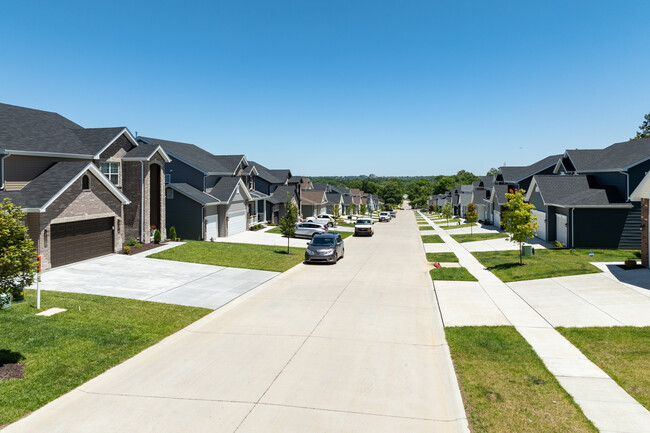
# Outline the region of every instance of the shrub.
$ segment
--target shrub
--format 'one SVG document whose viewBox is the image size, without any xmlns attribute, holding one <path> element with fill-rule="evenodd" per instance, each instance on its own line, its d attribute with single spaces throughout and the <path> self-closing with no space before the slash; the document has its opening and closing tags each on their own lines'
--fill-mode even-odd
<svg viewBox="0 0 650 433">
<path fill-rule="evenodd" d="M 176 231 L 174 226 L 172 226 L 169 231 L 169 237 L 171 240 L 175 240 L 177 236 Z"/>
<path fill-rule="evenodd" d="M 633 259 L 627 259 L 626 261 L 625 259 L 624 266 L 627 268 L 632 268 L 636 267 L 637 261 Z"/>
<path fill-rule="evenodd" d="M 126 244 L 123 248 L 125 254 L 129 255 L 131 250 L 131 246 L 127 245 Z"/>
<path fill-rule="evenodd" d="M 556 240 L 552 242 L 552 245 L 554 249 L 560 249 L 565 248 L 566 245 L 560 241 Z"/>
<path fill-rule="evenodd" d="M 154 242 L 155 244 L 159 244 L 161 241 L 161 234 L 159 230 L 157 228 L 154 232 Z"/>
<path fill-rule="evenodd" d="M 142 248 L 142 244 L 138 242 L 137 242 L 132 246 L 135 248 Z"/>
<path fill-rule="evenodd" d="M 134 246 L 138 243 L 136 239 L 134 238 L 130 238 L 126 241 L 126 245 L 129 246 Z"/>
</svg>

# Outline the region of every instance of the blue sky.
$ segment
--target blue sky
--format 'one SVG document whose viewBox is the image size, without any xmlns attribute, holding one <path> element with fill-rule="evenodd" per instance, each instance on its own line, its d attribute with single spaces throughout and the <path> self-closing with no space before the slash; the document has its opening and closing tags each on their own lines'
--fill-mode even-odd
<svg viewBox="0 0 650 433">
<path fill-rule="evenodd" d="M 448 174 L 464 169 L 480 174 L 498 165 L 525 165 L 568 148 L 600 148 L 632 137 L 650 108 L 650 57 L 648 53 L 650 1 L 635 1 L 337 1 L 160 1 L 36 2 L 3 2 L 0 18 L 0 102 L 57 112 L 86 127 L 126 126 L 142 135 L 194 143 L 216 154 L 243 154 L 271 168 L 288 168 L 300 175 L 421 175 Z"/>
</svg>

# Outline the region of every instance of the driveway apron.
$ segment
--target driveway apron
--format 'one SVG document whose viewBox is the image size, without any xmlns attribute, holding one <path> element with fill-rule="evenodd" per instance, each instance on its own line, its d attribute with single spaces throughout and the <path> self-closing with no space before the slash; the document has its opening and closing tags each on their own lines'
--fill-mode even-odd
<svg viewBox="0 0 650 433">
<path fill-rule="evenodd" d="M 6 428 L 6 433 L 25 432 L 227 432 L 251 433 L 258 432 L 468 432 L 467 422 L 444 332 L 412 212 L 399 212 L 397 220 L 376 225 L 375 237 L 346 239 L 345 257 L 335 265 L 306 265 L 302 264 L 252 290 L 199 321 Z"/>
</svg>

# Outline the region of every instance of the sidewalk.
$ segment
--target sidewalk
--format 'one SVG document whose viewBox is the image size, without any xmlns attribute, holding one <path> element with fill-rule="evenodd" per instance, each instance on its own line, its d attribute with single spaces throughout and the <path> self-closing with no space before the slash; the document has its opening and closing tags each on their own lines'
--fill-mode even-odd
<svg viewBox="0 0 650 433">
<path fill-rule="evenodd" d="M 454 240 L 447 231 L 440 228 L 424 215 L 422 215 L 434 228 L 435 232 L 444 240 L 450 251 L 454 252 L 463 266 L 478 279 L 478 283 L 456 282 L 433 282 L 437 293 L 441 292 L 452 293 L 454 303 L 440 302 L 443 319 L 445 326 L 513 325 L 532 347 L 550 371 L 581 408 L 586 416 L 601 432 L 640 433 L 647 432 L 650 425 L 650 412 L 629 395 L 604 372 L 584 356 L 581 352 L 559 333 L 554 328 L 551 324 L 509 287 L 483 266 L 465 247 Z M 471 323 L 460 323 L 460 309 L 466 315 L 467 311 L 477 312 Z M 442 305 L 454 305 L 450 312 Z"/>
</svg>

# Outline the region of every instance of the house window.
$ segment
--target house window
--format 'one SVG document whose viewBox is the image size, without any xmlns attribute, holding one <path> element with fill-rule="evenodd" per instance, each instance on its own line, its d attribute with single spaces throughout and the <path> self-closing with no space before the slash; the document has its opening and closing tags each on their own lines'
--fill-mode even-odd
<svg viewBox="0 0 650 433">
<path fill-rule="evenodd" d="M 254 188 L 254 180 L 252 175 L 249 179 L 248 184 L 249 182 L 248 188 L 249 186 L 249 190 L 253 190 Z"/>
<path fill-rule="evenodd" d="M 167 184 L 171 183 L 171 174 L 165 174 L 165 184 Z"/>
<path fill-rule="evenodd" d="M 113 184 L 118 185 L 119 183 L 119 163 L 115 162 L 109 162 L 105 163 L 101 163 L 101 171 Z"/>
<path fill-rule="evenodd" d="M 167 189 L 166 192 L 166 198 L 169 199 L 173 199 L 174 197 L 174 191 L 171 189 Z"/>
<path fill-rule="evenodd" d="M 90 190 L 90 180 L 88 176 L 86 175 L 85 174 L 82 178 L 82 190 Z"/>
</svg>

